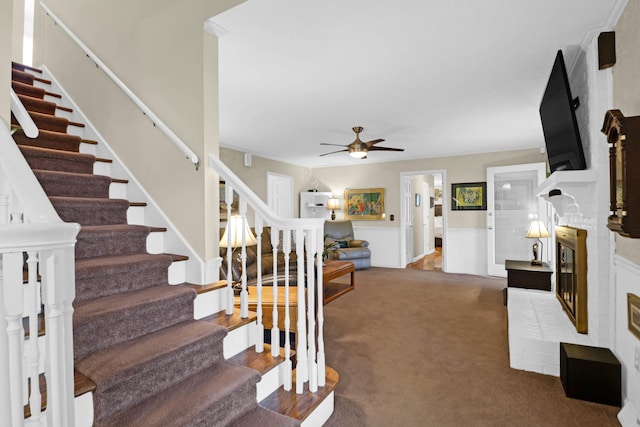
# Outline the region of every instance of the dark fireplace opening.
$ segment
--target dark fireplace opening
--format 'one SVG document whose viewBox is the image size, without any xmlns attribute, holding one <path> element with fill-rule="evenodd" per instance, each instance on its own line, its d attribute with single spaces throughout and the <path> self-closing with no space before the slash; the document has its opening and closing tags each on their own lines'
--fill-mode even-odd
<svg viewBox="0 0 640 427">
<path fill-rule="evenodd" d="M 556 226 L 556 295 L 566 313 L 576 328 L 578 333 L 588 333 L 587 294 L 587 273 L 586 230 L 570 227 Z"/>
</svg>

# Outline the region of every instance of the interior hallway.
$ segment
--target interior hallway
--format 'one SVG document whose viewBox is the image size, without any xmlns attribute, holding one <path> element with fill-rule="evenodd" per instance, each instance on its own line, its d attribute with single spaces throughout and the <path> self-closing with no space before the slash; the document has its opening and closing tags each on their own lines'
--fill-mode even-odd
<svg viewBox="0 0 640 427">
<path fill-rule="evenodd" d="M 442 271 L 442 247 L 437 246 L 432 254 L 427 255 L 420 259 L 412 263 L 408 264 L 408 268 L 423 270 L 438 271 Z"/>
</svg>

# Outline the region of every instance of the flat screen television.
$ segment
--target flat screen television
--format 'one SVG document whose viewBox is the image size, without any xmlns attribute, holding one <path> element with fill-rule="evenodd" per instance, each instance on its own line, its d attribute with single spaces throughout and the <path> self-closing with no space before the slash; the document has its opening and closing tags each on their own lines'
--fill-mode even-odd
<svg viewBox="0 0 640 427">
<path fill-rule="evenodd" d="M 545 141 L 548 160 L 551 173 L 560 170 L 581 170 L 586 169 L 586 163 L 575 113 L 577 106 L 572 96 L 562 51 L 558 50 L 557 54 L 539 109 Z"/>
</svg>

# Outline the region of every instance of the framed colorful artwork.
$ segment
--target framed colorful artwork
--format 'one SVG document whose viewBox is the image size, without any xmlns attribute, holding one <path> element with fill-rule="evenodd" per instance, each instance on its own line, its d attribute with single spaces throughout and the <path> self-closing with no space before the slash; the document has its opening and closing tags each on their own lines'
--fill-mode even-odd
<svg viewBox="0 0 640 427">
<path fill-rule="evenodd" d="M 345 190 L 344 195 L 344 199 L 345 219 L 354 220 L 380 220 L 385 218 L 385 192 L 384 188 L 372 188 L 370 189 L 361 189 Z"/>
<path fill-rule="evenodd" d="M 486 186 L 486 182 L 477 182 L 475 183 L 466 183 L 452 184 L 452 201 L 451 210 L 487 210 Z"/>
</svg>

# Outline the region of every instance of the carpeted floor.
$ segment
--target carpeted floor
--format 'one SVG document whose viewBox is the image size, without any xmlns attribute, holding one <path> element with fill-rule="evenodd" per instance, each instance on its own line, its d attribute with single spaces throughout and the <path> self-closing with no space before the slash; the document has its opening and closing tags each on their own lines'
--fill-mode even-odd
<svg viewBox="0 0 640 427">
<path fill-rule="evenodd" d="M 340 374 L 334 413 L 324 426 L 328 427 L 423 426 L 619 426 L 616 416 L 619 408 L 566 398 L 559 378 L 517 370 L 509 368 L 506 309 L 502 301 L 502 290 L 506 285 L 505 279 L 453 274 L 431 271 L 372 268 L 356 272 L 356 289 L 325 306 L 325 335 L 327 364 L 335 368 Z"/>
</svg>

